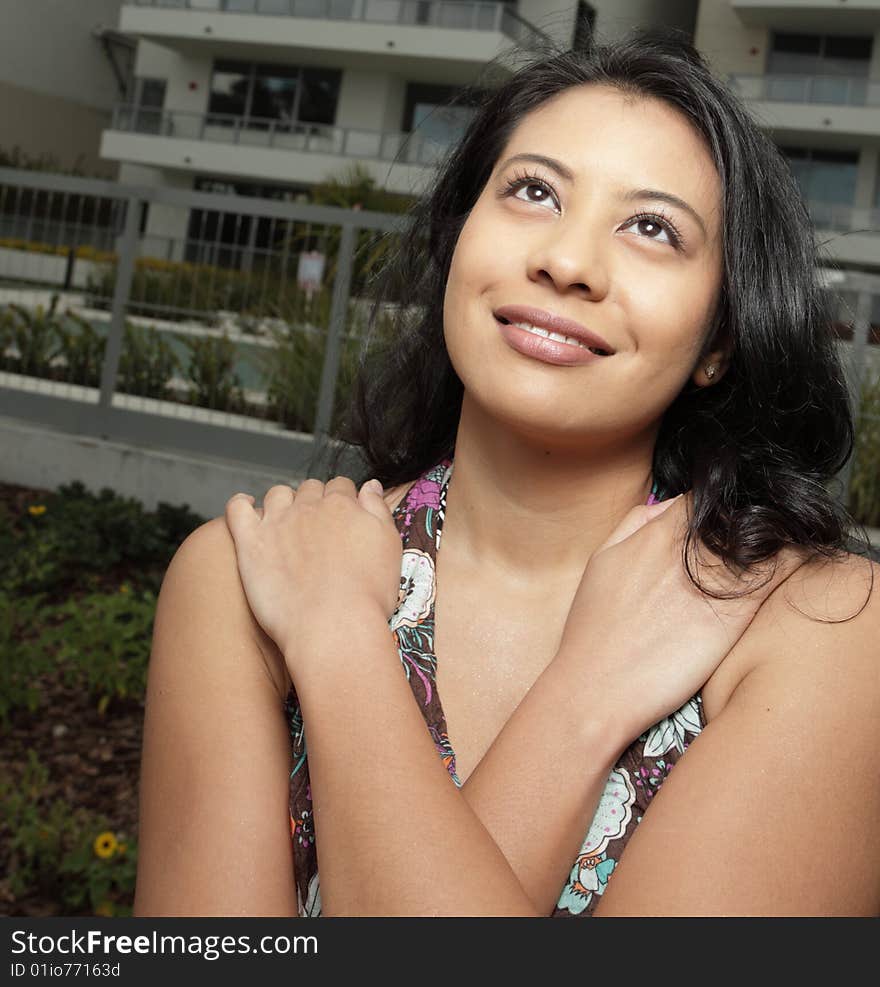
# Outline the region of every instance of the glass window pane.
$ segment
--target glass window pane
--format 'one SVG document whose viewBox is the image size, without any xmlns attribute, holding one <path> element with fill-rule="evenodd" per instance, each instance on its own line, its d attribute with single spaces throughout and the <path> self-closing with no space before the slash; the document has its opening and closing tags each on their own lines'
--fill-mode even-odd
<svg viewBox="0 0 880 987">
<path fill-rule="evenodd" d="M 872 37 L 845 37 L 827 36 L 825 47 L 825 58 L 836 59 L 869 61 L 872 53 Z"/>
<path fill-rule="evenodd" d="M 243 117 L 247 112 L 248 92 L 250 86 L 251 66 L 242 63 L 222 62 L 218 61 L 215 65 L 212 78 L 208 112 L 220 114 L 230 114 Z"/>
<path fill-rule="evenodd" d="M 293 118 L 299 73 L 298 67 L 258 66 L 256 72 L 250 111 L 250 117 L 274 119 L 288 124 Z"/>
<path fill-rule="evenodd" d="M 332 125 L 335 121 L 336 111 L 341 75 L 341 70 L 313 68 L 304 68 L 302 74 L 302 88 L 298 118 L 303 121 Z"/>
</svg>

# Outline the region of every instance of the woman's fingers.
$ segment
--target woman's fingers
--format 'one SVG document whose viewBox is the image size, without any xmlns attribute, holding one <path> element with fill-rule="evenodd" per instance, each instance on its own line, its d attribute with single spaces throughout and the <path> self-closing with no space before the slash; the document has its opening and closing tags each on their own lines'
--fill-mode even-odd
<svg viewBox="0 0 880 987">
<path fill-rule="evenodd" d="M 295 496 L 295 491 L 289 485 L 283 484 L 279 484 L 271 487 L 266 493 L 263 498 L 263 507 L 265 512 L 269 512 L 288 507 L 293 503 Z"/>
<path fill-rule="evenodd" d="M 678 496 L 654 505 L 638 505 L 630 510 L 597 551 L 608 548 L 621 542 L 632 535 L 646 524 L 660 516 L 670 508 L 677 505 L 680 509 L 683 495 Z"/>
<path fill-rule="evenodd" d="M 255 498 L 251 495 L 243 493 L 235 493 L 227 502 L 225 508 L 225 519 L 230 532 L 235 540 L 248 535 L 259 521 L 253 505 Z"/>
</svg>

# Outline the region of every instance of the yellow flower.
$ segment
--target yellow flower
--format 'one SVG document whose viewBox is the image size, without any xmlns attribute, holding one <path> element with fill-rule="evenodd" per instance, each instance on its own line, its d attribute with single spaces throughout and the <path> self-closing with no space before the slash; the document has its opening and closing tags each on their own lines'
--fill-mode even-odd
<svg viewBox="0 0 880 987">
<path fill-rule="evenodd" d="M 119 842 L 117 848 L 117 853 L 120 855 L 125 855 L 127 848 L 127 843 L 123 842 Z"/>
<path fill-rule="evenodd" d="M 113 917 L 115 913 L 113 903 L 108 901 L 105 901 L 96 907 L 94 913 L 96 916 Z"/>
<path fill-rule="evenodd" d="M 46 512 L 47 509 L 45 505 L 31 505 L 28 507 L 28 511 L 31 516 L 39 516 Z"/>
<path fill-rule="evenodd" d="M 115 835 L 111 832 L 107 831 L 98 835 L 94 842 L 93 846 L 96 856 L 107 859 L 112 856 L 117 849 L 118 844 Z"/>
<path fill-rule="evenodd" d="M 124 583 L 120 585 L 120 587 L 119 592 L 124 594 L 129 592 L 130 591 L 130 587 L 125 583 Z"/>
</svg>

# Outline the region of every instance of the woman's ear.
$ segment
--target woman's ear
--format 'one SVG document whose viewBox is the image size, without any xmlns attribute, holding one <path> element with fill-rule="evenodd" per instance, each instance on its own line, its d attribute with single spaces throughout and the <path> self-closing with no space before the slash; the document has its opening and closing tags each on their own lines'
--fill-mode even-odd
<svg viewBox="0 0 880 987">
<path fill-rule="evenodd" d="M 692 381 L 698 387 L 706 387 L 719 382 L 729 367 L 732 350 L 732 342 L 728 331 L 721 316 L 716 314 L 714 325 L 705 342 L 706 346 L 692 373 Z"/>
<path fill-rule="evenodd" d="M 692 380 L 697 387 L 706 387 L 719 382 L 726 372 L 730 362 L 728 350 L 718 349 L 703 355 L 700 360 L 692 375 Z"/>
</svg>

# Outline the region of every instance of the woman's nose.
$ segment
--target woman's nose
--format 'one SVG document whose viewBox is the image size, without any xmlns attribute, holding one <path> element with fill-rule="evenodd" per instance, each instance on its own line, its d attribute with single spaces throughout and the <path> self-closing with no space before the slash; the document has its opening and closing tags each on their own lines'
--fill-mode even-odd
<svg viewBox="0 0 880 987">
<path fill-rule="evenodd" d="M 608 293 L 609 282 L 608 259 L 604 254 L 597 235 L 585 231 L 582 224 L 568 226 L 559 222 L 534 247 L 529 256 L 529 277 L 535 281 L 551 280 L 558 291 L 565 292 L 572 288 L 591 300 L 598 300 Z"/>
</svg>

